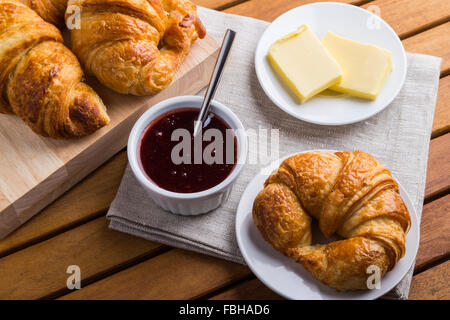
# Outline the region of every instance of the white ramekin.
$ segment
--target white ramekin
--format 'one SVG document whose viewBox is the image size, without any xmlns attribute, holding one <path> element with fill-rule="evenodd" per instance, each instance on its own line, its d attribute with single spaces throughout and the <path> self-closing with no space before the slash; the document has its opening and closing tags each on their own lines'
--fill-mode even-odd
<svg viewBox="0 0 450 320">
<path fill-rule="evenodd" d="M 219 184 L 211 188 L 204 191 L 193 193 L 178 193 L 165 190 L 158 186 L 147 177 L 140 164 L 139 155 L 140 141 L 145 130 L 151 122 L 160 116 L 173 110 L 187 108 L 196 108 L 200 109 L 202 103 L 203 97 L 197 96 L 181 96 L 162 101 L 149 109 L 141 116 L 135 124 L 129 136 L 127 153 L 130 166 L 137 179 L 147 192 L 150 198 L 158 205 L 164 209 L 173 213 L 184 215 L 195 215 L 208 212 L 218 207 L 227 200 L 229 194 L 235 181 L 245 164 L 248 148 L 247 138 L 244 127 L 239 119 L 231 110 L 215 100 L 212 101 L 210 111 L 214 113 L 224 120 L 235 132 L 237 143 L 237 162 L 233 170 L 226 179 Z"/>
</svg>

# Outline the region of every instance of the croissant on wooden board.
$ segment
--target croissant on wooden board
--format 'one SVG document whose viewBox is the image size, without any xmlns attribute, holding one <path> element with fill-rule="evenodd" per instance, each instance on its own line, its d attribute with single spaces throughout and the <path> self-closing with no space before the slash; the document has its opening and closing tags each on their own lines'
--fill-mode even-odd
<svg viewBox="0 0 450 320">
<path fill-rule="evenodd" d="M 105 107 L 101 99 L 93 89 L 81 81 L 83 74 L 79 62 L 73 53 L 62 44 L 63 39 L 58 29 L 54 26 L 46 22 L 28 7 L 15 0 L 0 0 L 0 113 L 11 113 L 20 116 L 33 131 L 41 135 L 56 138 L 69 138 L 85 136 L 108 124 L 109 120 Z"/>
<path fill-rule="evenodd" d="M 285 160 L 276 171 L 271 174 L 254 201 L 252 213 L 254 222 L 265 240 L 282 253 L 297 260 L 314 277 L 323 283 L 339 290 L 367 289 L 368 270 L 370 266 L 378 266 L 381 276 L 392 269 L 405 253 L 405 235 L 409 230 L 411 222 L 408 210 L 400 196 L 398 186 L 388 170 L 372 156 L 362 151 L 329 153 L 311 152 L 295 155 Z M 318 219 L 321 232 L 328 238 L 335 233 L 346 239 L 327 244 L 311 245 L 311 217 Z"/>
<path fill-rule="evenodd" d="M 81 9 L 80 28 L 74 27 L 70 29 L 72 49 L 79 59 L 87 72 L 96 76 L 101 83 L 119 93 L 138 95 L 153 95 L 165 88 L 171 83 L 175 72 L 187 55 L 193 42 L 198 38 L 203 38 L 206 33 L 205 29 L 197 15 L 195 4 L 188 0 L 69 0 L 68 7 L 76 6 Z M 73 24 L 75 20 L 67 11 L 66 16 L 66 25 Z"/>
</svg>

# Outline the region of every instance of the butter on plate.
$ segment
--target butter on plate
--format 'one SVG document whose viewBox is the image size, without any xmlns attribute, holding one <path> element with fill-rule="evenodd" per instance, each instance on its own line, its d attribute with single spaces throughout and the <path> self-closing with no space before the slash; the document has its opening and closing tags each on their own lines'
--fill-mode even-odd
<svg viewBox="0 0 450 320">
<path fill-rule="evenodd" d="M 333 85 L 340 83 L 342 74 L 342 70 L 336 61 L 313 32 L 306 26 L 306 25 L 302 25 L 295 31 L 285 36 L 273 43 L 269 49 L 268 58 L 273 67 L 300 100 L 302 103 L 318 93 Z"/>
<path fill-rule="evenodd" d="M 341 83 L 333 85 L 330 89 L 340 92 L 347 93 L 354 96 L 371 100 L 375 100 L 380 92 L 388 76 L 393 69 L 391 54 L 389 51 L 369 44 L 362 43 L 338 36 L 331 32 L 328 32 L 322 41 L 325 46 L 336 60 L 342 69 L 343 75 Z"/>
</svg>

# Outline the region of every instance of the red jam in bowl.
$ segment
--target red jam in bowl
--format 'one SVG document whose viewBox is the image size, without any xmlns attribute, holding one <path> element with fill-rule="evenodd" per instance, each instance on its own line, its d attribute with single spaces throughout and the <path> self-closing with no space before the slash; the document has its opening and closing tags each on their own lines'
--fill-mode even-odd
<svg viewBox="0 0 450 320">
<path fill-rule="evenodd" d="M 145 130 L 142 137 L 139 149 L 141 165 L 148 178 L 160 187 L 166 190 L 179 193 L 191 193 L 203 191 L 212 188 L 226 179 L 235 167 L 237 156 L 237 144 L 235 135 L 230 133 L 230 127 L 223 119 L 210 112 L 203 128 L 203 136 L 205 136 L 208 129 L 217 129 L 223 138 L 217 141 L 215 147 L 219 143 L 223 150 L 222 157 L 216 155 L 216 150 L 209 145 L 215 141 L 214 137 L 207 141 L 201 137 L 193 138 L 194 121 L 198 118 L 198 109 L 185 108 L 172 111 L 161 116 L 154 120 Z M 186 147 L 190 142 L 190 148 L 174 153 L 185 157 L 184 150 L 191 151 L 190 160 L 176 164 L 172 157 L 172 151 L 176 145 L 179 151 L 182 138 L 178 137 L 178 141 L 172 137 L 172 133 L 177 129 L 186 129 L 185 133 L 189 132 L 189 140 L 182 141 Z M 201 147 L 201 155 L 205 154 L 205 148 L 216 160 L 212 163 L 203 156 L 198 156 Z M 226 139 L 231 137 L 231 143 Z"/>
</svg>

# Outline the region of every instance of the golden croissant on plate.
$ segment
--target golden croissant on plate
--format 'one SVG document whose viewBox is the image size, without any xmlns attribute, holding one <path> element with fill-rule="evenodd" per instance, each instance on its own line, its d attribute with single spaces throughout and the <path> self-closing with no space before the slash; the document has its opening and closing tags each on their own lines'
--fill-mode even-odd
<svg viewBox="0 0 450 320">
<path fill-rule="evenodd" d="M 85 136 L 108 124 L 109 120 L 105 107 L 101 99 L 91 87 L 81 82 L 83 73 L 77 59 L 73 53 L 62 44 L 62 38 L 58 28 L 46 22 L 28 7 L 14 0 L 0 0 L 0 113 L 11 113 L 20 116 L 33 131 L 41 135 L 56 138 L 68 138 Z"/>
<path fill-rule="evenodd" d="M 272 173 L 254 201 L 252 214 L 254 222 L 265 240 L 282 253 L 297 260 L 301 264 L 317 279 L 323 283 L 339 290 L 367 289 L 367 280 L 371 273 L 369 268 L 377 267 L 381 276 L 394 267 L 398 261 L 405 253 L 405 236 L 411 224 L 408 210 L 400 196 L 398 186 L 388 170 L 371 155 L 361 151 L 328 153 L 310 152 L 295 155 L 285 160 L 276 171 Z M 335 233 L 345 239 L 327 244 L 311 245 L 311 217 L 318 219 L 321 232 L 328 238 Z"/>
<path fill-rule="evenodd" d="M 177 69 L 183 61 L 188 53 L 192 44 L 198 37 L 203 38 L 206 33 L 197 13 L 195 4 L 188 0 L 69 0 L 68 7 L 76 6 L 81 9 L 80 23 L 77 28 L 77 17 L 66 11 L 66 23 L 71 31 L 71 37 L 72 49 L 78 57 L 89 74 L 94 74 L 102 84 L 120 93 L 138 95 L 153 95 L 165 88 L 170 84 Z"/>
</svg>

